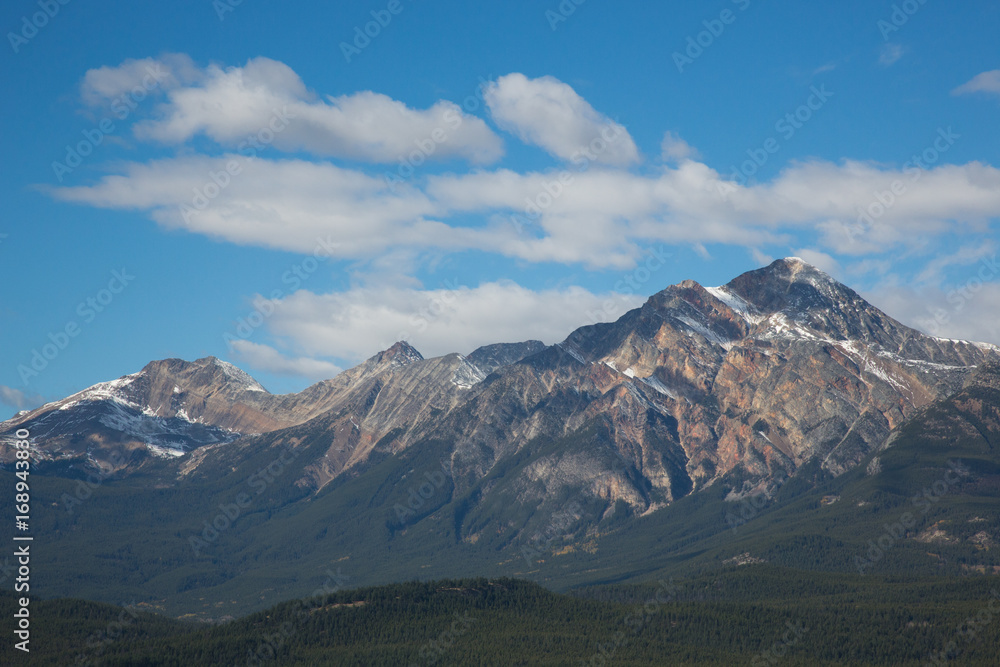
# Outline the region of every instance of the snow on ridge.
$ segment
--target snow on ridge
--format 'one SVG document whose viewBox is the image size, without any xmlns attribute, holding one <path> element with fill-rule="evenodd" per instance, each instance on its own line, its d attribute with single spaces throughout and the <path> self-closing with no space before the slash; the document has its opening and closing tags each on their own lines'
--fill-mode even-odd
<svg viewBox="0 0 1000 667">
<path fill-rule="evenodd" d="M 481 369 L 466 360 L 464 356 L 460 355 L 460 364 L 455 370 L 451 378 L 452 385 L 453 384 L 461 389 L 468 389 L 483 381 L 488 376 Z"/>
<path fill-rule="evenodd" d="M 706 287 L 705 290 L 743 318 L 748 323 L 754 325 L 758 324 L 766 318 L 759 313 L 755 307 L 738 295 L 731 292 L 724 286 L 717 287 Z"/>
<path fill-rule="evenodd" d="M 261 385 L 251 376 L 243 370 L 228 362 L 217 359 L 213 361 L 224 373 L 229 378 L 239 385 L 239 388 L 245 391 L 258 392 L 262 392 L 266 393 L 266 389 Z"/>
<path fill-rule="evenodd" d="M 558 347 L 568 353 L 569 355 L 582 364 L 587 365 L 586 361 L 581 354 L 564 341 L 564 342 L 556 344 Z"/>
<path fill-rule="evenodd" d="M 958 343 L 970 345 L 986 350 L 996 352 L 1000 352 L 1000 346 L 989 343 L 965 340 L 944 338 L 935 336 L 926 336 L 930 339 L 943 342 Z"/>
<path fill-rule="evenodd" d="M 649 386 L 658 392 L 667 396 L 672 399 L 677 400 L 678 396 L 659 380 L 655 376 L 651 375 L 644 378 L 639 378 L 640 381 Z"/>
<path fill-rule="evenodd" d="M 683 323 L 694 332 L 700 334 L 711 343 L 718 344 L 728 351 L 733 347 L 733 341 L 722 337 L 718 334 L 702 324 L 696 322 L 684 316 L 678 315 L 673 316 Z"/>
</svg>

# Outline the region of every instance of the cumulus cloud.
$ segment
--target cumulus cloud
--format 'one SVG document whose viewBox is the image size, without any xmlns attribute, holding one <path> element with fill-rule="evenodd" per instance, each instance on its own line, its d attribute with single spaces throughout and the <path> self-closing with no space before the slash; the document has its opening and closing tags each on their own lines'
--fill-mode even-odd
<svg viewBox="0 0 1000 667">
<path fill-rule="evenodd" d="M 275 349 L 267 345 L 255 343 L 247 340 L 233 340 L 230 344 L 231 351 L 238 360 L 254 370 L 269 372 L 274 374 L 308 378 L 315 380 L 330 379 L 344 370 L 331 362 L 305 357 L 288 358 Z"/>
<path fill-rule="evenodd" d="M 467 353 L 484 344 L 538 339 L 550 343 L 561 341 L 576 327 L 601 321 L 612 321 L 644 301 L 640 296 L 613 293 L 596 294 L 579 287 L 535 291 L 510 282 L 495 282 L 469 288 L 447 281 L 441 287 L 430 289 L 389 287 L 357 288 L 333 294 L 317 294 L 302 290 L 283 299 L 268 322 L 268 330 L 302 355 L 339 358 L 352 363 L 362 360 L 400 340 L 406 340 L 428 358 L 454 352 Z"/>
<path fill-rule="evenodd" d="M 283 151 L 304 151 L 319 155 L 382 163 L 405 160 L 411 152 L 422 150 L 423 159 L 463 158 L 477 164 L 493 162 L 503 154 L 502 140 L 480 119 L 466 114 L 453 102 L 441 101 L 424 110 L 413 109 L 385 95 L 369 91 L 318 100 L 293 70 L 283 63 L 262 57 L 250 59 L 244 67 L 222 68 L 213 64 L 204 70 L 197 85 L 174 87 L 168 92 L 168 101 L 158 109 L 159 117 L 139 124 L 134 128 L 137 138 L 180 144 L 201 134 L 224 146 L 235 147 L 264 131 L 275 117 L 292 118 L 289 126 L 273 136 L 273 147 Z"/>
<path fill-rule="evenodd" d="M 589 161 L 620 166 L 631 164 L 639 160 L 638 148 L 624 127 L 598 112 L 570 86 L 550 76 L 531 79 L 520 73 L 512 73 L 500 78 L 486 90 L 485 99 L 494 121 L 502 128 L 518 136 L 522 141 L 539 146 L 555 157 L 565 160 L 578 160 L 584 155 Z"/>
<path fill-rule="evenodd" d="M 790 241 L 789 234 L 805 228 L 819 230 L 821 250 L 862 256 L 956 232 L 987 234 L 990 220 L 1000 215 L 1000 170 L 977 163 L 938 166 L 932 169 L 894 169 L 850 160 L 839 164 L 817 161 L 794 164 L 769 182 L 743 186 L 727 181 L 707 165 L 690 160 L 645 176 L 611 168 L 525 173 L 503 170 L 429 176 L 424 184 L 391 189 L 382 179 L 330 164 L 295 160 L 244 160 L 236 154 L 219 158 L 189 157 L 126 165 L 124 174 L 106 176 L 95 185 L 54 189 L 57 198 L 103 207 L 145 210 L 161 224 L 243 244 L 312 252 L 319 238 L 335 238 L 334 257 L 369 258 L 390 248 L 459 250 L 478 249 L 534 262 L 580 263 L 593 267 L 629 267 L 650 243 L 724 243 L 756 248 Z M 226 188 L 211 190 L 211 173 L 220 174 L 230 160 L 243 165 Z M 195 209 L 196 193 L 207 189 L 216 194 L 202 209 Z M 480 216 L 470 225 L 469 215 Z"/>
<path fill-rule="evenodd" d="M 251 158 L 237 151 L 217 157 L 185 153 L 178 157 L 123 165 L 91 185 L 50 189 L 57 198 L 99 207 L 143 211 L 159 224 L 232 242 L 309 253 L 320 245 L 332 257 L 374 262 L 379 257 L 476 250 L 532 262 L 581 264 L 589 268 L 630 268 L 652 243 L 687 244 L 703 253 L 713 243 L 742 245 L 761 257 L 769 246 L 805 245 L 802 232 L 817 234 L 808 243 L 818 262 L 832 267 L 832 254 L 875 256 L 897 247 L 911 248 L 947 234 L 989 235 L 991 222 L 1000 214 L 1000 170 L 980 163 L 944 165 L 942 159 L 958 137 L 948 129 L 928 138 L 928 150 L 901 168 L 848 160 L 837 163 L 818 160 L 792 163 L 769 181 L 739 185 L 697 159 L 697 152 L 674 132 L 665 133 L 661 148 L 664 162 L 639 172 L 625 168 L 640 159 L 635 144 L 623 127 L 603 116 L 566 84 L 551 77 L 532 79 L 515 72 L 499 79 L 484 92 L 488 110 L 501 127 L 573 164 L 527 173 L 502 168 L 429 174 L 391 185 L 366 169 L 342 166 L 320 159 L 280 159 L 273 153 Z M 289 125 L 273 136 L 271 145 L 281 150 L 307 149 L 322 155 L 390 161 L 449 118 L 462 120 L 433 155 L 487 161 L 500 155 L 500 140 L 480 119 L 466 116 L 446 101 L 420 112 L 372 91 L 320 101 L 286 64 L 257 57 L 242 67 L 197 69 L 183 55 L 159 58 L 173 74 L 160 115 L 137 126 L 140 137 L 182 143 L 202 134 L 236 149 L 247 133 L 261 129 L 274 112 L 295 114 Z M 150 61 L 129 61 L 118 67 L 90 71 L 84 85 L 97 100 L 122 91 L 145 71 Z M 619 138 L 591 152 L 592 142 L 611 128 Z M 583 162 L 573 159 L 584 147 L 590 154 Z"/>
<path fill-rule="evenodd" d="M 981 73 L 968 82 L 954 89 L 951 94 L 957 95 L 975 93 L 979 92 L 1000 95 L 1000 69 Z"/>
</svg>

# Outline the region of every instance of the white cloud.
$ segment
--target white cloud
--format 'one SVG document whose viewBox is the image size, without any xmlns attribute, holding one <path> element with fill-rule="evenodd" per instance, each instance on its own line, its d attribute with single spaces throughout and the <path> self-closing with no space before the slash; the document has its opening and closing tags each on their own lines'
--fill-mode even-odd
<svg viewBox="0 0 1000 667">
<path fill-rule="evenodd" d="M 841 269 L 838 261 L 828 254 L 812 249 L 802 248 L 794 250 L 794 255 L 800 258 L 835 278 L 841 276 Z"/>
<path fill-rule="evenodd" d="M 988 241 L 978 246 L 965 246 L 950 254 L 932 257 L 926 264 L 915 280 L 885 271 L 877 271 L 884 274 L 877 286 L 863 294 L 869 301 L 903 323 L 929 334 L 945 338 L 1000 344 L 1000 321 L 993 314 L 1000 312 L 1000 260 L 995 242 Z"/>
<path fill-rule="evenodd" d="M 928 262 L 922 271 L 917 274 L 914 279 L 918 283 L 929 283 L 940 284 L 944 279 L 946 270 L 952 267 L 973 265 L 990 255 L 995 255 L 997 248 L 996 243 L 990 240 L 970 245 L 964 246 L 952 253 L 938 256 Z"/>
<path fill-rule="evenodd" d="M 517 135 L 522 141 L 539 146 L 554 156 L 564 160 L 578 160 L 585 154 L 590 162 L 622 166 L 638 162 L 639 154 L 634 142 L 624 127 L 598 112 L 570 86 L 550 76 L 530 80 L 521 73 L 512 73 L 500 78 L 486 90 L 485 100 L 494 120 L 500 127 Z"/>
<path fill-rule="evenodd" d="M 893 43 L 887 43 L 881 48 L 879 58 L 879 64 L 884 67 L 888 67 L 899 61 L 906 54 L 906 49 L 902 45 Z"/>
<path fill-rule="evenodd" d="M 466 114 L 453 102 L 439 101 L 427 110 L 415 110 L 385 95 L 367 91 L 319 100 L 310 92 L 297 74 L 285 64 L 263 57 L 250 59 L 244 67 L 221 68 L 212 64 L 204 71 L 199 84 L 170 89 L 168 102 L 159 109 L 160 118 L 139 123 L 134 130 L 138 138 L 178 144 L 202 134 L 227 147 L 239 147 L 242 142 L 266 129 L 275 116 L 292 118 L 289 126 L 274 135 L 272 146 L 283 151 L 305 151 L 319 155 L 386 163 L 405 161 L 414 150 L 422 154 L 422 159 L 464 158 L 475 163 L 490 163 L 503 155 L 502 141 L 481 119 Z"/>
<path fill-rule="evenodd" d="M 44 399 L 40 396 L 36 394 L 28 394 L 18 389 L 3 385 L 0 385 L 0 402 L 18 410 L 32 409 L 41 405 L 44 403 Z"/>
<path fill-rule="evenodd" d="M 470 245 L 461 232 L 425 218 L 436 208 L 420 191 L 403 187 L 392 193 L 382 179 L 329 164 L 297 160 L 273 161 L 258 159 L 251 161 L 235 154 L 218 158 L 188 157 L 127 165 L 124 175 L 107 176 L 94 186 L 56 189 L 58 198 L 108 208 L 149 210 L 152 218 L 167 228 L 180 228 L 237 243 L 312 253 L 319 239 L 333 238 L 332 257 L 367 257 L 393 246 L 459 248 Z M 229 161 L 240 165 L 239 173 L 230 177 L 226 188 L 214 187 L 211 175 L 225 174 Z M 206 192 L 218 193 L 215 199 L 199 200 L 197 194 Z M 206 203 L 200 210 L 194 207 Z"/>
<path fill-rule="evenodd" d="M 524 173 L 503 169 L 422 175 L 391 187 L 378 175 L 320 160 L 252 158 L 236 153 L 215 157 L 191 155 L 123 165 L 91 186 L 50 189 L 60 199 L 101 207 L 143 211 L 162 225 L 236 243 L 309 253 L 325 238 L 331 256 L 373 262 L 379 257 L 418 257 L 421 253 L 477 250 L 532 262 L 575 263 L 591 267 L 630 268 L 650 243 L 689 244 L 699 253 L 714 243 L 742 245 L 762 255 L 773 245 L 802 245 L 801 231 L 819 231 L 809 250 L 830 266 L 830 254 L 876 255 L 897 247 L 913 249 L 945 234 L 989 235 L 991 222 L 1000 215 L 1000 170 L 980 163 L 949 165 L 939 163 L 958 136 L 944 130 L 931 137 L 928 150 L 939 151 L 925 168 L 898 168 L 858 161 L 792 163 L 769 181 L 741 187 L 697 159 L 696 151 L 675 133 L 666 132 L 661 148 L 666 163 L 637 172 L 624 168 L 640 159 L 634 142 L 625 130 L 596 111 L 568 85 L 548 76 L 533 80 L 516 73 L 499 78 L 484 94 L 496 122 L 572 164 L 563 169 Z M 434 156 L 461 155 L 475 161 L 499 156 L 499 140 L 479 118 L 466 117 L 446 101 L 420 112 L 372 91 L 319 102 L 290 67 L 266 58 L 251 59 L 244 67 L 195 69 L 182 55 L 161 58 L 178 72 L 160 119 L 138 125 L 139 136 L 183 143 L 202 133 L 225 145 L 235 145 L 263 125 L 271 113 L 287 108 L 296 116 L 271 144 L 285 150 L 309 149 L 321 154 L 392 160 L 439 121 L 461 117 L 457 131 L 470 133 L 442 143 Z M 118 68 L 93 69 L 87 85 L 98 97 L 113 94 L 137 79 L 149 62 L 131 60 Z M 619 139 L 584 162 L 573 159 L 576 152 L 610 126 L 620 131 Z"/>
<path fill-rule="evenodd" d="M 269 372 L 274 374 L 308 378 L 314 380 L 320 380 L 332 378 L 344 370 L 335 364 L 326 361 L 303 357 L 291 358 L 285 356 L 270 346 L 256 343 L 246 340 L 235 340 L 230 343 L 231 351 L 238 360 L 255 370 Z"/>
<path fill-rule="evenodd" d="M 645 176 L 608 168 L 525 174 L 504 170 L 427 177 L 425 184 L 389 189 L 382 179 L 329 164 L 295 160 L 243 160 L 239 155 L 216 158 L 190 157 L 127 165 L 124 174 L 107 176 L 93 186 L 53 189 L 59 198 L 102 207 L 147 210 L 160 224 L 240 243 L 312 253 L 318 238 L 335 238 L 335 257 L 368 259 L 389 249 L 482 250 L 534 262 L 580 263 L 593 267 L 629 267 L 649 242 L 734 244 L 757 248 L 792 242 L 788 234 L 807 228 L 820 231 L 820 250 L 855 255 L 881 253 L 892 247 L 908 247 L 947 234 L 988 234 L 991 219 L 1000 216 L 1000 170 L 978 163 L 921 170 L 890 169 L 864 162 L 810 162 L 794 164 L 770 182 L 749 186 L 732 185 L 706 165 L 690 160 Z M 203 209 L 181 213 L 180 204 L 191 206 L 193 194 L 211 184 L 210 174 L 224 171 L 227 160 L 242 161 L 242 172 Z M 859 230 L 859 212 L 877 204 L 881 215 Z M 888 207 L 879 204 L 896 182 L 897 193 Z M 528 224 L 519 229 L 510 220 L 515 215 Z"/>
<path fill-rule="evenodd" d="M 661 156 L 664 161 L 675 162 L 680 162 L 688 159 L 697 158 L 699 155 L 697 150 L 673 132 L 667 130 L 661 143 Z"/>
<path fill-rule="evenodd" d="M 167 54 L 158 58 L 130 59 L 115 67 L 104 66 L 86 71 L 80 87 L 81 97 L 86 104 L 96 106 L 104 104 L 131 94 L 138 89 L 139 93 L 145 93 L 156 87 L 166 90 L 198 80 L 203 76 L 187 54 Z M 139 97 L 138 92 L 132 96 Z"/>
<path fill-rule="evenodd" d="M 928 334 L 944 338 L 991 343 L 1000 346 L 1000 322 L 994 317 L 983 314 L 1000 312 L 1000 287 L 995 278 L 985 283 L 974 281 L 965 283 L 952 288 L 896 286 L 876 289 L 864 294 L 866 299 L 901 322 Z"/>
<path fill-rule="evenodd" d="M 441 288 L 425 290 L 391 287 L 355 288 L 345 292 L 321 295 L 302 290 L 285 298 L 267 323 L 270 333 L 288 343 L 288 347 L 308 356 L 334 357 L 352 363 L 362 360 L 400 340 L 406 340 L 428 358 L 454 352 L 467 353 L 484 344 L 539 339 L 547 343 L 562 341 L 574 328 L 599 321 L 611 321 L 644 302 L 642 297 L 619 294 L 595 294 L 578 287 L 534 291 L 510 282 L 487 283 L 474 288 L 461 286 L 447 281 Z"/>
<path fill-rule="evenodd" d="M 954 89 L 951 94 L 958 95 L 980 92 L 1000 95 L 1000 69 L 981 73 L 968 82 Z"/>
</svg>

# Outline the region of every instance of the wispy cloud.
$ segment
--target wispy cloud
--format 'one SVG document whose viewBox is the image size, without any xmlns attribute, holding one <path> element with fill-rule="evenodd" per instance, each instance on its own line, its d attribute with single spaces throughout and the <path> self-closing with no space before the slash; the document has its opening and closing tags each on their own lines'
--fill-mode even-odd
<svg viewBox="0 0 1000 667">
<path fill-rule="evenodd" d="M 27 393 L 12 387 L 0 385 L 0 402 L 17 410 L 32 409 L 43 404 L 44 400 L 40 395 Z"/>
<path fill-rule="evenodd" d="M 983 93 L 1000 95 L 1000 69 L 984 72 L 978 75 L 971 80 L 953 90 L 951 94 L 958 95 L 976 93 Z"/>
<path fill-rule="evenodd" d="M 700 157 L 699 152 L 687 142 L 678 135 L 671 131 L 667 131 L 665 134 L 661 143 L 661 156 L 664 161 L 673 162 L 680 162 L 686 160 Z"/>
<path fill-rule="evenodd" d="M 887 43 L 881 47 L 879 58 L 879 64 L 884 67 L 888 67 L 899 61 L 906 54 L 906 49 L 902 45 L 894 43 Z"/>
<path fill-rule="evenodd" d="M 316 380 L 328 379 L 334 377 L 343 370 L 337 365 L 327 361 L 305 357 L 288 357 L 268 345 L 256 343 L 246 340 L 235 340 L 230 343 L 231 351 L 238 361 L 255 370 L 268 372 L 277 375 L 283 375 L 308 378 Z"/>
</svg>

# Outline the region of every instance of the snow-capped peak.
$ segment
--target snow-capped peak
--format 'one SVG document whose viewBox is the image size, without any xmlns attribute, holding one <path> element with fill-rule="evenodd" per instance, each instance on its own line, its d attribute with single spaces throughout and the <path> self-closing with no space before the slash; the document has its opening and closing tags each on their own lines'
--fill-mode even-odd
<svg viewBox="0 0 1000 667">
<path fill-rule="evenodd" d="M 216 358 L 211 358 L 212 362 L 235 384 L 237 389 L 254 392 L 266 392 L 266 389 L 261 385 L 251 376 L 243 370 L 228 362 L 223 361 Z"/>
</svg>

